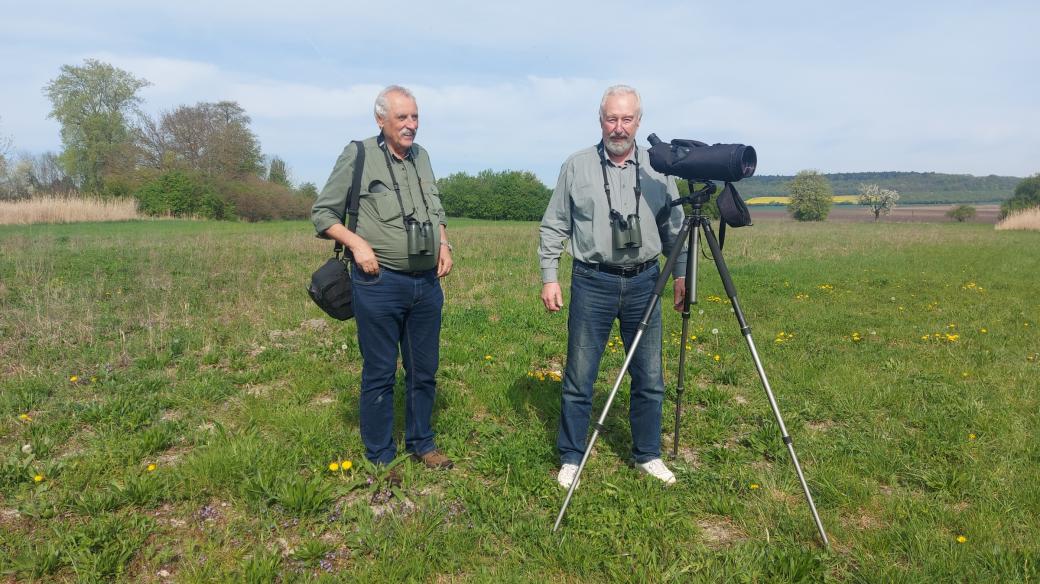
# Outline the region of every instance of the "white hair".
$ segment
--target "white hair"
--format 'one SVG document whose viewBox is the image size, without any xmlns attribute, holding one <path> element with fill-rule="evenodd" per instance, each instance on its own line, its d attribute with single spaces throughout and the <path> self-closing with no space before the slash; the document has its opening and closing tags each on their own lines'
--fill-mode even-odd
<svg viewBox="0 0 1040 584">
<path fill-rule="evenodd" d="M 637 118 L 641 120 L 642 112 L 642 107 L 641 98 L 637 90 L 630 86 L 622 84 L 618 84 L 607 88 L 602 97 L 599 109 L 599 119 L 602 120 L 604 116 L 606 103 L 608 98 L 617 95 L 633 95 L 637 103 Z"/>
<path fill-rule="evenodd" d="M 385 118 L 389 110 L 389 105 L 387 97 L 390 93 L 398 93 L 415 101 L 415 98 L 411 91 L 402 86 L 396 85 L 390 85 L 383 89 L 378 95 L 375 101 L 374 110 L 375 116 L 381 119 Z"/>
</svg>

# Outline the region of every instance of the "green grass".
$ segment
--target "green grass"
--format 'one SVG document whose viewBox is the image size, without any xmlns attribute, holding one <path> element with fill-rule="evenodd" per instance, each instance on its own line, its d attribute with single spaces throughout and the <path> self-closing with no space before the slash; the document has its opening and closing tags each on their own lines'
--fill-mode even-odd
<svg viewBox="0 0 1040 584">
<path fill-rule="evenodd" d="M 759 351 L 833 546 L 823 550 L 749 354 L 712 264 L 703 259 L 690 341 L 676 486 L 666 489 L 628 467 L 627 393 L 623 387 L 559 533 L 549 533 L 564 495 L 554 482 L 559 385 L 550 375 L 566 362 L 566 314 L 547 315 L 538 299 L 536 224 L 453 221 L 456 269 L 447 279 L 436 426 L 439 444 L 458 464 L 452 472 L 432 472 L 402 461 L 403 488 L 393 490 L 363 458 L 356 416 L 360 363 L 353 322 L 330 322 L 309 302 L 303 285 L 329 251 L 305 223 L 244 224 L 173 221 L 0 228 L 0 581 L 161 581 L 161 570 L 181 582 L 351 581 L 1014 582 L 1040 579 L 1040 433 L 1040 326 L 1036 295 L 1040 234 L 955 224 L 802 224 L 769 221 L 730 233 L 725 254 Z M 665 316 L 666 401 L 664 448 L 671 452 L 680 315 L 669 310 Z M 622 352 L 611 346 L 598 382 L 596 416 L 621 364 Z M 352 460 L 351 470 L 331 472 L 330 462 Z"/>
</svg>

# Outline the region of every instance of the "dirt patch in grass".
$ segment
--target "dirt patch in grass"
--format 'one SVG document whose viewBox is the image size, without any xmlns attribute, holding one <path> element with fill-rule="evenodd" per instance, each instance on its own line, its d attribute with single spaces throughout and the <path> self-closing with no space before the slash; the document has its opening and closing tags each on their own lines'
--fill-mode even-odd
<svg viewBox="0 0 1040 584">
<path fill-rule="evenodd" d="M 741 529 L 733 524 L 730 519 L 723 517 L 709 517 L 697 520 L 697 525 L 701 532 L 702 539 L 707 546 L 712 547 L 725 547 L 737 542 L 742 541 L 747 539 L 747 534 Z"/>
</svg>

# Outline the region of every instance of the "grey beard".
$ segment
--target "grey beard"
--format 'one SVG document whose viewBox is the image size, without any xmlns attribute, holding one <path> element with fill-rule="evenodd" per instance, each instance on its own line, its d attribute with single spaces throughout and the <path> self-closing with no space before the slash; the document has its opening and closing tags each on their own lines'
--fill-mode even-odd
<svg viewBox="0 0 1040 584">
<path fill-rule="evenodd" d="M 612 154 L 616 156 L 621 156 L 629 152 L 634 143 L 634 137 L 630 137 L 622 142 L 615 142 L 611 140 L 605 140 L 605 148 Z"/>
</svg>

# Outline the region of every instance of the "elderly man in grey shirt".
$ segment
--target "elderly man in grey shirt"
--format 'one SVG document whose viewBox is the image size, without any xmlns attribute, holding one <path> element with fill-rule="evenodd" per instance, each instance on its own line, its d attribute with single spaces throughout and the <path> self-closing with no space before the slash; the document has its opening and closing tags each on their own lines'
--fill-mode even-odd
<svg viewBox="0 0 1040 584">
<path fill-rule="evenodd" d="M 541 298 L 547 310 L 557 312 L 564 306 L 557 270 L 565 241 L 569 239 L 573 261 L 570 309 L 568 319 L 568 355 L 564 377 L 557 445 L 562 463 L 557 480 L 565 489 L 571 486 L 584 452 L 591 414 L 593 387 L 614 320 L 619 320 L 622 339 L 627 352 L 651 297 L 659 274 L 659 254 L 681 253 L 673 269 L 675 309 L 680 310 L 685 293 L 685 249 L 676 239 L 683 220 L 682 208 L 669 206 L 679 196 L 674 181 L 651 168 L 647 153 L 635 144 L 642 111 L 640 95 L 631 87 L 619 85 L 608 88 L 601 99 L 599 115 L 603 141 L 576 153 L 565 162 L 540 227 L 539 259 L 543 284 Z M 677 479 L 660 458 L 661 422 L 663 396 L 661 311 L 657 305 L 628 368 L 631 376 L 630 420 L 632 435 L 632 454 L 636 468 L 670 485 Z"/>
</svg>

